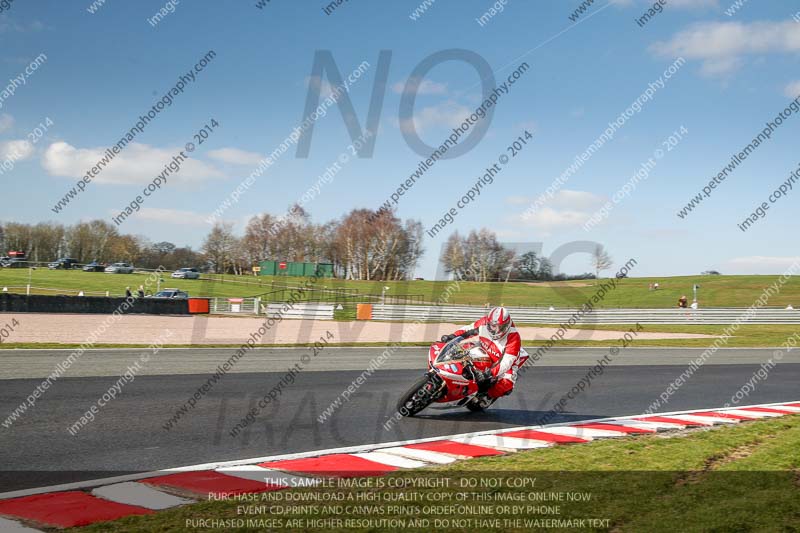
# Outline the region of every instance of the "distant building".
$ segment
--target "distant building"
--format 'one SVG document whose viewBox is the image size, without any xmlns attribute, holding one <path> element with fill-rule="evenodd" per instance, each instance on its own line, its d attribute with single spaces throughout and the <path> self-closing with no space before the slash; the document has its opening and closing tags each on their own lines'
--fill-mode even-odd
<svg viewBox="0 0 800 533">
<path fill-rule="evenodd" d="M 281 276 L 304 277 L 312 276 L 319 271 L 321 277 L 333 277 L 333 263 L 327 263 L 292 262 L 268 260 L 259 262 L 260 270 L 256 273 L 261 276 Z"/>
</svg>

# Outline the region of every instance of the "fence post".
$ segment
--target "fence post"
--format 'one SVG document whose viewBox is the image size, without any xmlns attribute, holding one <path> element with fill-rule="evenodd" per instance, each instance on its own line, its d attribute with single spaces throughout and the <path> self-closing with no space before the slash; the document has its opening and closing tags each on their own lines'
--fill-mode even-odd
<svg viewBox="0 0 800 533">
<path fill-rule="evenodd" d="M 259 315 L 260 313 L 260 303 L 261 299 L 260 297 L 256 297 L 254 301 L 254 309 L 255 315 Z"/>
</svg>

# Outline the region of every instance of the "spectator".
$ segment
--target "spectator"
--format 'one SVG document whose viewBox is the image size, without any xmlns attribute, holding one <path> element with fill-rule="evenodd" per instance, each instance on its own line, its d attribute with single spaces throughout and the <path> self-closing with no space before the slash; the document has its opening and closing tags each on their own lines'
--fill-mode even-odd
<svg viewBox="0 0 800 533">
<path fill-rule="evenodd" d="M 127 288 L 126 286 L 125 297 L 127 298 L 131 298 L 132 296 L 132 294 L 130 286 L 128 286 Z"/>
<path fill-rule="evenodd" d="M 683 295 L 679 298 L 678 303 L 678 307 L 681 308 L 687 308 L 688 304 L 687 296 Z"/>
<path fill-rule="evenodd" d="M 143 285 L 140 285 L 138 290 L 137 293 L 137 294 L 139 298 L 144 298 L 145 294 L 144 288 Z"/>
</svg>

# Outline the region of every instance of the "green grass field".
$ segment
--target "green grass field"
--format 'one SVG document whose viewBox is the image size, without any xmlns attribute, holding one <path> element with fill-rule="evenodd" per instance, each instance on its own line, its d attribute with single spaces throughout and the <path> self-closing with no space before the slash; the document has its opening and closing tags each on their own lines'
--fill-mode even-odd
<svg viewBox="0 0 800 533">
<path fill-rule="evenodd" d="M 779 276 L 686 276 L 662 278 L 632 278 L 619 280 L 617 288 L 607 294 L 600 307 L 615 308 L 674 308 L 679 297 L 684 294 L 691 299 L 693 283 L 700 284 L 699 300 L 702 307 L 748 307 L 759 297 L 764 289 L 776 282 Z M 489 283 L 462 282 L 457 290 L 451 290 L 450 304 L 534 306 L 578 307 L 595 293 L 597 281 Z M 146 280 L 147 274 L 134 274 L 128 275 L 37 269 L 31 272 L 26 269 L 0 269 L 0 289 L 7 286 L 11 292 L 24 292 L 29 280 L 36 294 L 74 294 L 81 290 L 91 293 L 118 295 L 123 294 L 126 286 L 137 287 Z M 264 298 L 276 301 L 288 297 L 288 293 L 272 292 L 278 289 L 272 285 L 299 285 L 303 278 L 236 276 L 214 276 L 212 280 L 172 280 L 166 272 L 160 287 L 173 287 L 188 291 L 191 296 L 246 297 L 268 294 Z M 316 289 L 344 289 L 358 292 L 350 299 L 351 303 L 370 301 L 369 295 L 380 295 L 384 286 L 389 287 L 386 296 L 416 295 L 424 302 L 436 301 L 450 282 L 413 281 L 403 282 L 375 282 L 329 279 L 322 279 L 315 285 Z M 800 307 L 800 280 L 790 278 L 778 294 L 771 297 L 768 305 L 784 307 L 789 304 Z M 331 297 L 330 293 L 308 292 L 310 298 Z M 653 281 L 660 283 L 660 290 L 651 292 L 648 288 Z M 44 291 L 40 288 L 56 289 L 56 291 Z"/>
<path fill-rule="evenodd" d="M 375 481 L 367 488 L 292 489 L 292 493 L 332 493 L 354 496 L 351 501 L 319 503 L 307 500 L 276 500 L 279 496 L 256 502 L 209 501 L 144 517 L 132 517 L 111 523 L 98 524 L 75 531 L 161 532 L 184 531 L 191 520 L 255 519 L 281 519 L 285 527 L 292 517 L 306 520 L 341 519 L 355 516 L 336 512 L 335 505 L 361 505 L 358 516 L 366 520 L 390 517 L 429 518 L 432 524 L 427 528 L 406 527 L 415 531 L 432 531 L 434 518 L 465 519 L 490 519 L 494 517 L 527 520 L 590 518 L 608 520 L 609 526 L 591 530 L 632 532 L 715 531 L 722 532 L 799 531 L 800 522 L 800 415 L 777 419 L 743 423 L 736 426 L 597 441 L 586 444 L 539 449 L 506 456 L 463 461 L 447 466 L 409 471 L 382 478 L 383 488 Z M 426 479 L 448 480 L 449 488 L 400 489 L 388 487 L 390 478 L 395 486 Z M 572 501 L 527 501 L 530 493 L 571 493 L 585 496 Z M 454 514 L 430 513 L 431 505 L 492 506 Z M 498 527 L 454 527 L 453 531 L 526 531 L 532 527 L 508 527 L 500 523 Z M 511 497 L 522 497 L 524 510 L 501 509 L 499 505 L 514 505 Z M 399 492 L 421 494 L 419 501 L 397 501 Z M 257 529 L 222 527 L 218 531 L 253 531 Z M 477 487 L 464 487 L 466 479 L 478 481 Z M 371 495 L 369 500 L 356 500 L 358 493 Z M 371 531 L 389 531 L 388 527 L 372 527 Z M 243 514 L 245 508 L 261 511 L 254 514 Z M 286 530 L 312 530 L 306 527 L 290 527 Z M 281 506 L 280 513 L 269 511 L 275 505 Z M 533 488 L 520 480 L 535 480 Z M 541 527 L 535 530 L 549 531 L 557 528 Z M 346 530 L 334 527 L 325 530 Z"/>
</svg>

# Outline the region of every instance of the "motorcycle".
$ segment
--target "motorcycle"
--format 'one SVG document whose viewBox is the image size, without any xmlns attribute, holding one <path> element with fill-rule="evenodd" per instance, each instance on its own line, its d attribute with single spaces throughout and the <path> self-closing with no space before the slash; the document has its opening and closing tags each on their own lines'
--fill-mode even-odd
<svg viewBox="0 0 800 533">
<path fill-rule="evenodd" d="M 397 412 L 404 416 L 413 416 L 434 403 L 451 404 L 456 407 L 463 406 L 474 412 L 484 411 L 491 403 L 481 401 L 476 372 L 483 372 L 492 366 L 492 359 L 483 349 L 477 341 L 466 340 L 461 336 L 446 343 L 436 342 L 431 345 L 428 354 L 428 371 L 397 402 Z"/>
</svg>

